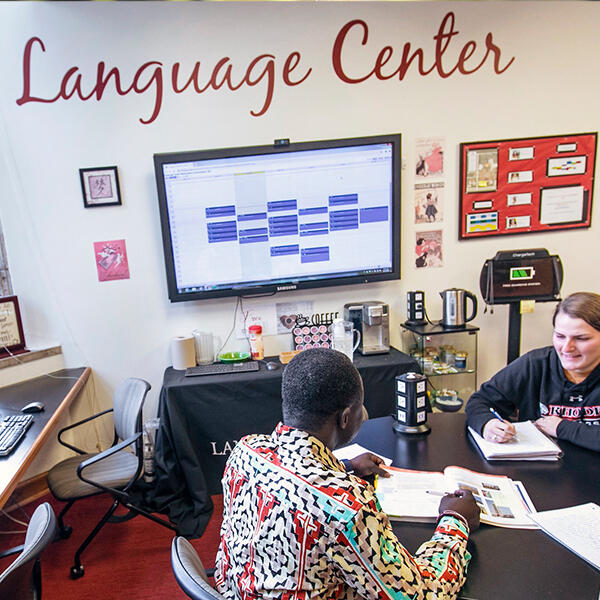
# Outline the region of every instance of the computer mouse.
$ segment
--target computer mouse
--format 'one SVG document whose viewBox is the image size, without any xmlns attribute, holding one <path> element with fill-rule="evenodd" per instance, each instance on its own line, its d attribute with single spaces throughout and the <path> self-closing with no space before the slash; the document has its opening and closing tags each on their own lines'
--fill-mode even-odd
<svg viewBox="0 0 600 600">
<path fill-rule="evenodd" d="M 266 363 L 266 368 L 269 370 L 274 370 L 279 368 L 279 364 L 274 362 L 270 362 L 272 361 Z"/>
<path fill-rule="evenodd" d="M 26 414 L 37 413 L 43 411 L 45 407 L 44 407 L 43 403 L 42 403 L 38 401 L 34 401 L 22 407 L 21 412 Z"/>
</svg>

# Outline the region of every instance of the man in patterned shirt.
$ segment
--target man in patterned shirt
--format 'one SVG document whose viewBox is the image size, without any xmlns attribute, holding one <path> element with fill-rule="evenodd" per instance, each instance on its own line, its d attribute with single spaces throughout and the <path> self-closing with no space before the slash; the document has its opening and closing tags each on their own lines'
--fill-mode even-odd
<svg viewBox="0 0 600 600">
<path fill-rule="evenodd" d="M 282 382 L 283 420 L 271 435 L 250 435 L 241 440 L 230 455 L 223 478 L 224 510 L 215 580 L 217 589 L 228 599 L 332 600 L 433 599 L 454 598 L 464 583 L 469 554 L 466 549 L 468 533 L 479 525 L 478 508 L 469 492 L 458 491 L 441 499 L 440 516 L 434 535 L 412 556 L 395 537 L 387 516 L 382 512 L 373 487 L 359 477 L 382 471 L 379 459 L 368 452 L 352 460 L 353 474 L 332 454 L 332 450 L 349 442 L 357 433 L 363 420 L 363 385 L 358 371 L 344 354 L 333 350 L 311 349 L 298 354 L 285 369 Z"/>
</svg>

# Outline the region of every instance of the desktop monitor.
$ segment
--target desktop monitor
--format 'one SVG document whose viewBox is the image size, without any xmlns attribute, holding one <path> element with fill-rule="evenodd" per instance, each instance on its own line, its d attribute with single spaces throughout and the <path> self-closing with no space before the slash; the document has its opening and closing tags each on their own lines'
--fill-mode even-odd
<svg viewBox="0 0 600 600">
<path fill-rule="evenodd" d="M 296 143 L 279 142 L 274 145 L 156 154 L 154 158 L 169 298 L 173 302 L 225 296 L 258 295 L 298 289 L 372 282 L 400 278 L 400 193 L 401 135 L 393 135 Z"/>
</svg>

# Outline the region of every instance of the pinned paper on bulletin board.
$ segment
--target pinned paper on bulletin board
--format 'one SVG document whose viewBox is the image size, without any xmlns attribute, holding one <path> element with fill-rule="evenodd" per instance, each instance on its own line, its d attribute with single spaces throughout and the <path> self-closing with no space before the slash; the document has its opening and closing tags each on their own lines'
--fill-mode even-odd
<svg viewBox="0 0 600 600">
<path fill-rule="evenodd" d="M 461 143 L 459 239 L 470 239 L 487 236 L 517 234 L 590 227 L 591 219 L 597 136 L 597 132 L 566 135 Z"/>
</svg>

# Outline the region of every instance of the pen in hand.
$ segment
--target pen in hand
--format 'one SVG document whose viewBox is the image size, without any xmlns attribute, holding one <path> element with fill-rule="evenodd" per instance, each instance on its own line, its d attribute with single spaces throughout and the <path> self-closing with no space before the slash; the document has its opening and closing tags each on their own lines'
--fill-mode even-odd
<svg viewBox="0 0 600 600">
<path fill-rule="evenodd" d="M 497 442 L 506 442 L 514 439 L 516 432 L 514 426 L 508 421 L 502 418 L 502 417 L 493 407 L 489 407 L 489 410 L 495 418 L 500 421 L 503 425 L 493 425 L 490 421 L 491 429 L 491 437 L 486 436 L 489 440 Z"/>
<path fill-rule="evenodd" d="M 494 408 L 490 407 L 489 409 L 492 414 L 498 419 L 502 421 L 504 421 L 504 420 L 500 415 Z"/>
</svg>

